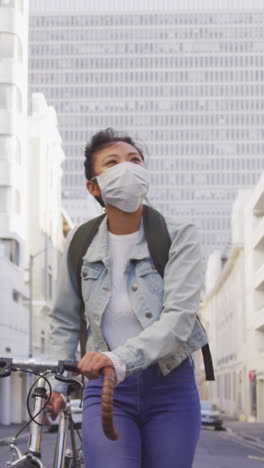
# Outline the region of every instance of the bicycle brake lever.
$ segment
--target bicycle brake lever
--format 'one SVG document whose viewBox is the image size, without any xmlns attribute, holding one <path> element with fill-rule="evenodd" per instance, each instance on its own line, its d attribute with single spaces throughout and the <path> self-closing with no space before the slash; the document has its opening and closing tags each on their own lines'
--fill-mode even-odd
<svg viewBox="0 0 264 468">
<path fill-rule="evenodd" d="M 6 377 L 10 375 L 11 375 L 12 365 L 12 358 L 1 358 L 0 356 L 0 378 L 2 377 Z"/>
<path fill-rule="evenodd" d="M 62 382 L 67 383 L 75 387 L 77 387 L 83 389 L 83 385 L 81 381 L 73 377 L 69 377 L 63 376 L 59 374 L 55 374 L 55 379 L 56 379 Z"/>
</svg>

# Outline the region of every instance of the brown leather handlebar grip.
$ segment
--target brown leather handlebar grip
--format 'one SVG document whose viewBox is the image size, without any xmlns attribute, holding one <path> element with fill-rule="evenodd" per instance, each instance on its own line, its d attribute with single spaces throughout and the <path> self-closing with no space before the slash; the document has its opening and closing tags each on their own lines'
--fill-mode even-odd
<svg viewBox="0 0 264 468">
<path fill-rule="evenodd" d="M 101 407 L 102 423 L 103 431 L 107 438 L 113 441 L 118 439 L 118 434 L 114 427 L 113 420 L 113 398 L 115 379 L 115 372 L 113 368 L 109 367 L 105 367 L 102 371 L 103 376 L 103 380 L 101 400 Z"/>
</svg>

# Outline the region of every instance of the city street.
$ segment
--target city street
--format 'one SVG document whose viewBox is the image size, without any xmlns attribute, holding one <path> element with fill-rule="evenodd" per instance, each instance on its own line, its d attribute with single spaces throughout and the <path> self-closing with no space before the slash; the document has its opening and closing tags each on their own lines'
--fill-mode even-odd
<svg viewBox="0 0 264 468">
<path fill-rule="evenodd" d="M 225 431 L 217 432 L 210 429 L 203 429 L 193 468 L 259 468 L 264 465 L 264 448 L 257 448 L 253 444 Z M 43 460 L 46 464 L 48 468 L 52 467 L 52 452 L 56 439 L 56 433 L 44 433 L 42 448 Z M 5 468 L 5 461 L 8 455 L 8 446 L 0 446 L 0 468 Z M 25 442 L 19 446 L 24 448 Z"/>
<path fill-rule="evenodd" d="M 257 448 L 252 444 L 236 436 L 224 431 L 219 432 L 209 429 L 204 429 L 202 432 L 193 468 L 258 468 L 264 465 L 264 448 Z"/>
</svg>

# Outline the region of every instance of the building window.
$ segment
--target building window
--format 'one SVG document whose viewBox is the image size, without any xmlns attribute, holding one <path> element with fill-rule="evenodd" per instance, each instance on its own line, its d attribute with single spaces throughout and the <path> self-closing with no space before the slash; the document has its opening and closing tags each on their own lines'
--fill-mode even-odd
<svg viewBox="0 0 264 468">
<path fill-rule="evenodd" d="M 41 334 L 42 335 L 41 338 L 40 349 L 40 353 L 43 354 L 45 353 L 45 333 L 42 329 Z"/>
<path fill-rule="evenodd" d="M 236 398 L 236 372 L 233 372 L 233 399 L 235 402 Z"/>
<path fill-rule="evenodd" d="M 15 7 L 15 0 L 0 0 L 0 7 Z"/>
<path fill-rule="evenodd" d="M 0 187 L 0 213 L 3 212 L 5 213 L 14 212 L 17 214 L 20 214 L 21 208 L 21 202 L 20 195 L 19 191 L 13 188 L 7 187 Z"/>
<path fill-rule="evenodd" d="M 21 155 L 20 146 L 19 142 L 17 138 L 13 136 L 4 135 L 0 135 L 0 160 L 7 160 L 10 162 L 15 162 L 18 164 L 22 163 L 21 162 Z"/>
<path fill-rule="evenodd" d="M 19 302 L 20 294 L 17 290 L 13 290 L 12 293 L 13 301 L 15 302 Z"/>
<path fill-rule="evenodd" d="M 10 209 L 10 197 L 11 191 L 10 187 L 5 186 L 1 186 L 3 187 L 0 187 L 0 213 L 7 213 Z"/>
<path fill-rule="evenodd" d="M 52 300 L 53 293 L 52 276 L 51 268 L 49 266 L 48 273 L 48 299 L 51 300 Z"/>
<path fill-rule="evenodd" d="M 19 265 L 19 253 L 20 247 L 19 249 L 19 244 L 15 239 L 1 238 L 0 241 L 0 249 L 4 251 L 4 256 L 17 265 Z"/>
<path fill-rule="evenodd" d="M 0 84 L 0 109 L 3 110 L 13 110 L 19 112 L 21 112 L 22 104 L 21 99 L 21 95 L 16 85 L 6 84 Z"/>
<path fill-rule="evenodd" d="M 224 377 L 224 396 L 226 400 L 230 400 L 231 398 L 231 383 L 230 374 L 225 374 Z"/>
<path fill-rule="evenodd" d="M 19 191 L 10 187 L 5 186 L 1 186 L 3 187 L 0 187 L 0 213 L 5 213 L 14 212 L 18 214 L 20 214 L 21 206 L 21 202 L 20 195 Z"/>
<path fill-rule="evenodd" d="M 15 34 L 7 33 L 0 33 L 0 60 L 3 59 L 11 59 L 18 60 L 20 63 L 22 60 L 22 53 L 21 44 L 18 38 Z"/>
<path fill-rule="evenodd" d="M 257 405 L 257 389 L 256 372 L 254 371 L 250 371 L 250 377 L 249 375 L 250 381 L 250 406 L 251 414 L 256 415 Z"/>
<path fill-rule="evenodd" d="M 21 13 L 23 12 L 23 0 L 0 0 L 0 7 L 18 8 Z"/>
</svg>

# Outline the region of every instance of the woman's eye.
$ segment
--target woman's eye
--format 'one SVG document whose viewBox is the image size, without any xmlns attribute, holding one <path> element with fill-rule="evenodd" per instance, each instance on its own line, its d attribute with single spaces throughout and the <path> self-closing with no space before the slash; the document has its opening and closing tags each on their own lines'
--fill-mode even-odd
<svg viewBox="0 0 264 468">
<path fill-rule="evenodd" d="M 140 158 L 138 157 L 133 157 L 131 160 L 131 161 L 136 162 L 142 163 L 140 162 L 142 162 Z"/>
<path fill-rule="evenodd" d="M 117 161 L 115 160 L 112 160 L 108 161 L 106 165 L 108 166 L 109 165 L 117 164 Z"/>
</svg>

